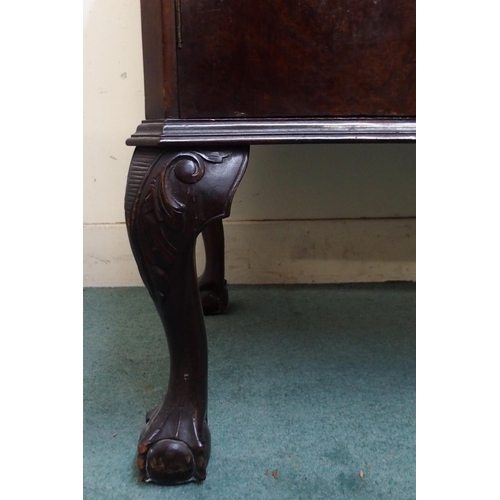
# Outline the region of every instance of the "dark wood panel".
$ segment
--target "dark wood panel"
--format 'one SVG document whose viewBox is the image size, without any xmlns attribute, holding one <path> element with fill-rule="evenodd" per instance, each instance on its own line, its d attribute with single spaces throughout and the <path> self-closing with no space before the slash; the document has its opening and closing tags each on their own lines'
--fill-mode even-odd
<svg viewBox="0 0 500 500">
<path fill-rule="evenodd" d="M 179 118 L 177 83 L 177 68 L 175 34 L 175 17 L 173 0 L 141 0 L 141 15 L 143 50 L 144 81 L 145 89 L 145 113 L 147 119 L 170 118 Z"/>
<path fill-rule="evenodd" d="M 164 70 L 163 74 L 164 82 L 165 114 L 165 118 L 179 118 L 179 113 L 178 93 L 177 60 L 176 31 L 175 14 L 175 7 L 172 0 L 162 0 L 163 45 L 163 58 Z"/>
<path fill-rule="evenodd" d="M 180 118 L 255 117 L 382 116 L 415 116 L 415 0 L 182 0 L 181 27 L 182 46 L 177 50 L 180 110 Z"/>
<path fill-rule="evenodd" d="M 141 0 L 141 19 L 143 54 L 144 82 L 145 102 L 145 110 L 146 118 L 156 118 L 163 117 L 165 112 L 165 101 L 163 95 L 164 91 L 163 72 L 163 41 L 161 17 L 157 14 L 161 12 L 161 0 Z"/>
</svg>

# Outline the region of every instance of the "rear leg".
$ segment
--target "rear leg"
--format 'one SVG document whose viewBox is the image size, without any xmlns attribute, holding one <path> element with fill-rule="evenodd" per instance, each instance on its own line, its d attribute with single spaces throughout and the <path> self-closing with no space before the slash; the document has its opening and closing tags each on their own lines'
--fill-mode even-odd
<svg viewBox="0 0 500 500">
<path fill-rule="evenodd" d="M 205 249 L 206 259 L 205 270 L 199 278 L 198 282 L 204 314 L 209 315 L 220 314 L 226 312 L 228 303 L 228 298 L 227 283 L 225 279 L 224 242 L 224 233 L 222 220 L 215 220 L 205 227 L 202 234 Z"/>
</svg>

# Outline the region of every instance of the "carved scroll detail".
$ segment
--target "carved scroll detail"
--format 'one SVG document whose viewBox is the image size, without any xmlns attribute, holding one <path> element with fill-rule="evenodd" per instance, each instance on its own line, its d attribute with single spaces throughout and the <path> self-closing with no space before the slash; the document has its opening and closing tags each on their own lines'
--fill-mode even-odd
<svg viewBox="0 0 500 500">
<path fill-rule="evenodd" d="M 158 222 L 165 223 L 171 230 L 180 231 L 184 228 L 185 203 L 181 199 L 183 190 L 176 186 L 176 181 L 187 185 L 196 183 L 204 176 L 207 163 L 219 164 L 232 153 L 228 152 L 179 152 L 165 160 L 165 154 L 159 156 L 157 148 L 138 148 L 131 165 L 126 200 L 126 211 L 133 221 L 137 208 L 137 202 L 141 203 L 140 211 L 144 214 L 153 212 Z M 147 181 L 137 187 L 137 178 L 145 179 L 146 170 L 145 165 L 149 163 L 150 172 L 147 176 Z M 132 206 L 135 198 L 136 206 Z"/>
<path fill-rule="evenodd" d="M 224 164 L 233 154 L 229 151 L 195 151 L 163 150 L 156 148 L 138 148 L 131 164 L 126 199 L 126 212 L 129 231 L 133 226 L 134 239 L 138 245 L 144 248 L 142 259 L 147 260 L 147 266 L 139 266 L 142 278 L 156 289 L 165 292 L 165 285 L 168 279 L 165 273 L 173 263 L 177 254 L 187 242 L 186 235 L 193 239 L 203 223 L 211 218 L 225 215 L 227 193 L 223 193 L 222 201 L 213 199 L 217 192 L 216 186 L 212 186 L 207 182 L 204 190 L 195 187 L 204 177 L 208 165 L 217 166 L 223 172 L 229 168 Z M 148 160 L 152 162 L 146 172 L 145 164 Z M 139 187 L 136 179 L 140 176 L 143 180 Z M 206 191 L 200 198 L 201 191 Z M 230 192 L 234 187 L 228 186 Z M 186 228 L 190 225 L 197 227 Z"/>
</svg>

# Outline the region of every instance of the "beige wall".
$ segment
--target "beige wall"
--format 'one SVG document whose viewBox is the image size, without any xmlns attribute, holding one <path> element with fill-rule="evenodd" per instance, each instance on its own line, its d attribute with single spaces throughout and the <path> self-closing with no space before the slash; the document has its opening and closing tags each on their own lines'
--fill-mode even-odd
<svg viewBox="0 0 500 500">
<path fill-rule="evenodd" d="M 228 279 L 234 283 L 274 283 L 415 280 L 415 146 L 410 144 L 392 145 L 365 145 L 308 145 L 252 147 L 248 169 L 234 200 L 232 214 L 226 226 Z M 123 144 L 143 118 L 143 90 L 139 0 L 84 0 L 84 284 L 88 286 L 124 286 L 141 284 L 128 245 L 124 224 L 123 201 L 128 164 L 133 150 Z"/>
</svg>

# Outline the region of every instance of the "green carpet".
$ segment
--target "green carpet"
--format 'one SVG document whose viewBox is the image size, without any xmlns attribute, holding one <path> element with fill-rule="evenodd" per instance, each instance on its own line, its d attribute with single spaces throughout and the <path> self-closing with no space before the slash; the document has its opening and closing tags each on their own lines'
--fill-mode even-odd
<svg viewBox="0 0 500 500">
<path fill-rule="evenodd" d="M 225 316 L 208 317 L 206 322 L 209 346 L 209 420 L 212 437 L 212 454 L 205 483 L 166 487 L 139 483 L 135 462 L 136 445 L 146 411 L 161 401 L 168 378 L 168 352 L 158 316 L 145 288 L 93 288 L 84 290 L 84 499 L 198 499 L 228 500 L 251 499 L 384 499 L 407 500 L 415 498 L 415 284 L 404 283 L 384 284 L 296 286 L 230 286 L 230 312 Z"/>
</svg>

